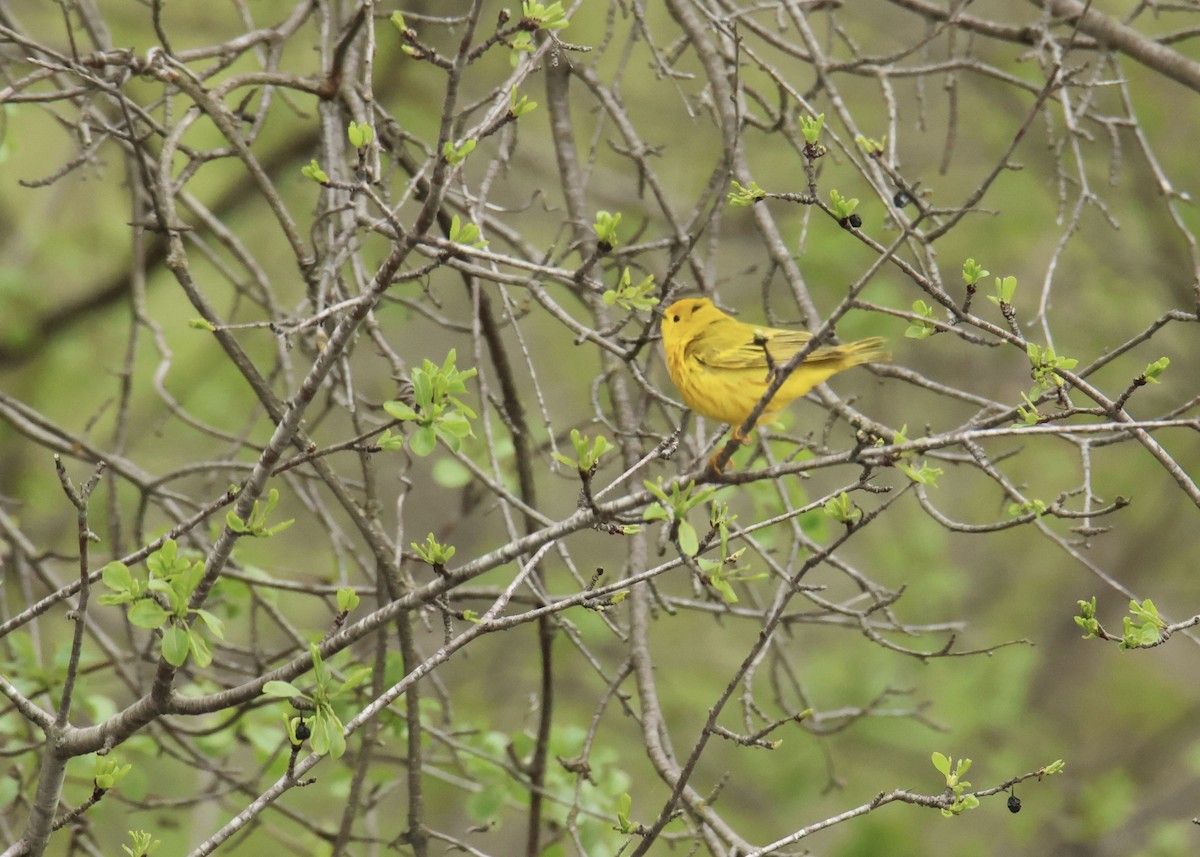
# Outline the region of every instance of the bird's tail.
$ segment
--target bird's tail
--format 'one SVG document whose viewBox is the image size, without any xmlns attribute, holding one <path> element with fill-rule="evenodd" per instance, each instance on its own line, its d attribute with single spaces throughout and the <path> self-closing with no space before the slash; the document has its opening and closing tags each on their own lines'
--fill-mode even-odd
<svg viewBox="0 0 1200 857">
<path fill-rule="evenodd" d="M 845 358 L 849 365 L 858 365 L 877 362 L 889 362 L 893 356 L 884 346 L 886 341 L 880 337 L 869 337 L 843 346 Z"/>
<path fill-rule="evenodd" d="M 884 348 L 885 340 L 880 337 L 870 337 L 847 344 L 817 349 L 809 359 L 817 362 L 834 361 L 840 371 L 850 367 L 868 363 L 891 361 L 891 353 Z"/>
</svg>

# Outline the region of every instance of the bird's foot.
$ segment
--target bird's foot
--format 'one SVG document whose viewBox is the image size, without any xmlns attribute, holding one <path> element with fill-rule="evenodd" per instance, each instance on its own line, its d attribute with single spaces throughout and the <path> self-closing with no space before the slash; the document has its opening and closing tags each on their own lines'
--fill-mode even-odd
<svg viewBox="0 0 1200 857">
<path fill-rule="evenodd" d="M 725 451 L 726 445 L 722 445 L 713 455 L 709 460 L 709 465 L 710 469 L 719 474 L 723 472 L 726 465 L 722 465 L 721 459 Z M 742 445 L 750 444 L 753 440 L 748 436 L 741 433 L 739 429 L 734 428 L 730 439 Z M 726 464 L 732 464 L 731 455 Z"/>
</svg>

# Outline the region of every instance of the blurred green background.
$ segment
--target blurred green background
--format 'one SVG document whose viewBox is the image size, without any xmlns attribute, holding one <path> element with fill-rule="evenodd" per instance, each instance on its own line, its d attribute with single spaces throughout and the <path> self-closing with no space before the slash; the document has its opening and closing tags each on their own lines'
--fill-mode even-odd
<svg viewBox="0 0 1200 857">
<path fill-rule="evenodd" d="M 1030 526 L 984 535 L 951 534 L 921 510 L 911 493 L 852 541 L 840 558 L 884 587 L 907 587 L 894 610 L 903 623 L 956 624 L 956 651 L 1027 641 L 973 657 L 921 660 L 886 650 L 848 628 L 796 622 L 762 669 L 759 691 L 794 707 L 846 713 L 876 704 L 875 717 L 827 717 L 828 736 L 786 726 L 774 752 L 713 743 L 694 784 L 703 793 L 730 774 L 715 806 L 760 845 L 897 788 L 939 792 L 931 752 L 975 759 L 969 779 L 981 788 L 1065 758 L 1066 774 L 1017 787 L 1025 810 L 1012 816 L 998 797 L 960 818 L 895 804 L 804 841 L 813 852 L 842 855 L 1061 854 L 1167 857 L 1196 853 L 1200 808 L 1200 706 L 1195 638 L 1186 634 L 1153 651 L 1125 652 L 1079 636 L 1075 601 L 1097 596 L 1103 625 L 1116 631 L 1129 601 L 1085 562 L 1176 620 L 1198 613 L 1196 508 L 1141 445 L 1129 441 L 1092 448 L 1090 483 L 1101 503 L 1132 500 L 1083 545 L 1067 520 L 1047 524 L 1084 562 Z M 1087 365 L 1175 309 L 1196 312 L 1194 241 L 1195 210 L 1158 187 L 1157 169 L 1180 195 L 1196 196 L 1197 95 L 1125 59 L 1117 66 L 1081 50 L 1067 57 L 1079 81 L 1126 79 L 1136 130 L 1116 86 L 1077 86 L 1051 98 L 979 205 L 922 261 L 958 296 L 963 258 L 1020 281 L 1016 302 L 1026 334 Z M 110 142 L 67 176 L 36 186 L 78 155 L 80 143 L 45 105 L 7 103 L 0 196 L 0 391 L 72 434 L 108 450 L 130 334 L 130 210 L 124 154 Z M 953 71 L 886 78 L 899 122 L 890 130 L 881 72 L 836 74 L 840 103 L 862 133 L 887 140 L 898 170 L 940 207 L 958 206 L 996 166 L 1034 101 L 999 73 L 1042 87 L 1045 63 L 1023 45 L 940 33 L 899 65 L 971 60 Z M 689 213 L 722 158 L 701 68 L 688 52 L 674 66 L 696 76 L 661 75 L 656 66 L 680 33 L 657 3 L 644 10 L 653 52 L 625 5 L 588 2 L 576 9 L 563 39 L 597 49 L 563 56 L 618 91 L 673 208 Z M 519 372 L 541 459 L 538 508 L 554 519 L 571 514 L 579 486 L 572 473 L 552 472 L 546 443 L 574 426 L 602 432 L 592 393 L 600 356 L 515 290 L 508 293 L 529 315 L 504 340 L 529 362 Z M 121 748 L 135 774 L 88 822 L 113 851 L 127 828 L 152 829 L 172 854 L 205 837 L 250 797 L 197 771 L 153 729 Z M 538 679 L 531 628 L 483 638 L 437 674 L 444 706 L 430 702 L 431 722 L 495 759 L 530 726 Z M 171 358 L 164 387 L 195 420 L 263 444 L 273 428 L 212 337 L 187 325 L 196 314 L 156 255 L 157 237 L 147 233 L 146 311 Z M 685 608 L 656 614 L 650 642 L 675 750 L 686 755 L 713 701 L 759 633 L 757 621 Z M 130 379 L 132 397 L 122 454 L 156 476 L 202 461 L 223 463 L 173 478 L 170 488 L 203 500 L 220 494 L 254 456 L 173 417 L 153 385 L 162 357 L 142 332 Z M 573 265 L 545 108 L 520 119 L 513 156 L 498 168 L 496 139 L 485 140 L 464 171 L 466 187 L 492 181 L 489 200 L 536 251 Z M 432 531 L 470 560 L 508 541 L 496 503 L 441 455 L 403 465 L 377 458 L 381 494 L 394 499 L 401 474 L 413 484 L 401 521 L 384 514 L 406 545 Z M 856 310 L 839 325 L 840 336 L 887 335 L 898 366 L 941 384 L 1014 407 L 1029 387 L 1029 361 L 1017 349 L 975 347 L 953 336 L 906 340 L 902 318 Z M 458 348 L 459 366 L 485 366 L 459 275 L 439 269 L 424 281 L 396 286 L 376 313 L 384 338 L 411 366 Z M 692 253 L 723 301 L 751 321 L 800 321 L 746 209 L 723 207 Z M 572 80 L 572 117 L 592 208 L 623 212 L 622 233 L 666 248 L 672 232 L 584 85 Z M 521 798 L 493 762 L 457 771 L 448 739 L 430 739 L 443 773 L 428 775 L 430 823 L 456 831 L 487 817 L 498 825 L 471 841 L 489 854 L 516 853 L 523 828 Z M 303 315 L 304 286 L 269 211 L 232 158 L 204 165 L 186 186 L 255 252 L 284 315 Z M 58 489 L 49 452 L 16 425 L 10 408 L 0 423 L 0 498 L 41 550 L 67 558 L 74 552 L 74 513 Z M 306 521 L 274 541 L 239 544 L 239 566 L 288 580 L 368 584 L 345 520 L 317 520 L 303 496 L 287 495 L 286 514 Z M 828 119 L 819 187 L 861 198 L 862 231 L 886 245 L 896 238 L 887 210 L 847 154 L 854 137 L 802 59 L 777 51 L 748 25 L 738 32 Z M 1194 416 L 1199 370 L 1194 326 L 1175 322 L 1089 378 L 1113 398 L 1153 359 L 1171 358 L 1163 384 L 1140 389 L 1129 408 L 1137 417 Z M 876 255 L 809 208 L 768 202 L 820 311 L 828 313 Z M 294 92 L 275 102 L 253 148 L 307 236 L 319 191 L 299 170 L 319 153 L 317 99 Z M 667 792 L 645 760 L 636 724 L 610 708 L 596 739 L 596 853 L 611 853 L 612 795 L 629 791 L 635 820 L 650 823 Z M 408 135 L 431 146 L 436 137 L 445 74 L 401 54 L 394 29 L 378 19 L 374 95 Z M 855 371 L 831 385 L 874 419 L 917 437 L 959 427 L 977 408 L 892 377 Z M 810 16 L 831 55 L 887 57 L 921 44 L 931 31 L 900 4 L 873 3 Z M 1047 436 L 983 444 L 1023 492 L 1050 502 L 1084 480 L 1076 447 Z M 195 746 L 268 783 L 281 771 L 277 711 L 256 711 L 233 731 L 195 737 Z M 559 635 L 557 753 L 577 755 L 605 683 Z M 930 459 L 946 470 L 930 500 L 956 521 L 983 524 L 1007 518 L 1005 498 L 973 469 Z M 289 828 L 288 816 L 338 820 L 349 768 L 323 763 L 316 787 L 289 793 L 270 822 L 298 854 L 323 847 Z M 771 192 L 802 192 L 802 157 L 769 129 L 746 127 L 741 140 L 755 182 Z M 177 51 L 222 41 L 245 30 L 235 7 L 167 4 L 163 21 Z M 263 320 L 223 276 L 230 255 L 199 227 L 190 262 L 209 299 L 231 323 Z M 852 468 L 782 485 L 724 489 L 743 527 L 768 516 L 781 491 L 798 503 L 856 478 Z M 121 531 L 98 503 L 92 524 L 105 557 L 121 555 L 171 523 L 157 509 L 134 525 L 135 491 L 120 487 Z M 72 625 L 56 610 L 0 642 L 5 661 L 53 660 Z M 350 356 L 362 408 L 395 396 L 396 381 L 365 337 Z M 585 531 L 568 540 L 577 568 L 619 574 L 626 554 L 619 538 Z M 156 41 L 143 5 L 103 7 L 114 43 L 144 54 Z M 575 609 L 564 616 L 610 672 L 626 657 L 623 643 L 595 615 Z M 302 633 L 318 637 L 329 621 L 328 600 L 276 591 L 277 607 Z M 923 294 L 894 267 L 884 266 L 862 298 L 904 313 Z M 336 391 L 314 404 L 307 430 L 323 445 L 354 433 Z M 510 71 L 506 50 L 494 52 L 465 76 L 462 105 L 486 96 Z M 60 7 L 49 3 L 20 10 L 24 32 L 66 51 Z M 82 683 L 94 719 L 133 698 L 103 670 Z M 46 580 L 18 580 L 11 553 L 5 557 L 4 618 L 49 590 Z M 1189 475 L 1200 472 L 1196 432 L 1178 428 L 1155 435 Z M 317 74 L 314 25 L 287 47 L 280 65 L 291 73 Z M 24 728 L 10 709 L 0 719 L 18 778 L 31 777 Z M 801 402 L 784 414 L 785 432 L 819 437 L 825 414 Z M 279 359 L 276 337 L 260 328 L 237 335 L 262 368 Z M 403 807 L 401 766 L 372 771 L 377 800 Z M 1036 23 L 1034 5 L 971 3 L 971 15 Z M 1094 99 L 1087 123 L 1068 132 L 1062 118 L 1064 100 Z M 449 55 L 456 39 L 414 14 L 408 23 Z M 650 406 L 645 431 L 666 435 L 683 413 Z M 670 257 L 666 249 L 637 253 L 636 269 L 663 277 Z M 694 598 L 684 571 L 655 582 L 664 598 Z M 772 100 L 777 85 L 747 60 L 741 82 Z M 283 20 L 291 4 L 262 0 L 250 8 L 260 25 Z M 369 271 L 387 254 L 386 242 L 364 232 L 360 257 Z M 184 135 L 198 149 L 224 144 L 204 118 Z M 654 386 L 675 396 L 656 352 L 639 361 Z M 822 568 L 805 580 L 848 596 L 845 575 Z M 73 765 L 70 801 L 88 794 L 90 760 Z M 506 429 L 492 412 L 493 442 L 504 468 L 512 462 Z M 546 581 L 559 594 L 577 590 L 561 565 L 549 564 Z M 161 95 L 157 83 L 131 79 L 125 91 L 147 103 Z M 18 46 L 5 48 L 8 82 L 29 71 Z M 553 282 L 545 288 L 579 318 L 585 304 Z M 418 629 L 425 652 L 442 641 L 435 615 Z M 460 15 L 466 3 L 408 6 L 413 13 Z M 303 341 L 286 355 L 301 378 L 313 354 Z M 933 632 L 900 644 L 935 652 L 947 637 Z M 671 476 L 689 463 L 685 453 L 640 477 Z M 741 591 L 750 605 L 771 598 L 766 581 Z M 762 9 L 750 17 L 769 30 L 787 16 Z M 472 584 L 501 586 L 512 573 L 505 567 Z M 830 539 L 833 523 L 807 521 L 814 539 Z M 835 449 L 854 444 L 843 423 L 828 440 Z M 786 553 L 788 533 L 767 531 L 761 538 Z M 540 71 L 521 90 L 543 101 Z M 1158 24 L 1163 31 L 1195 21 L 1192 12 Z M 456 781 L 473 777 L 496 787 L 472 791 Z M 974 310 L 1001 325 L 981 293 Z M 621 471 L 614 460 L 596 477 L 602 485 Z M 486 466 L 484 432 L 469 452 Z M 254 67 L 244 56 L 217 79 Z M 891 471 L 877 481 L 898 488 L 907 480 Z M 228 853 L 257 853 L 253 836 Z M 1116 16 L 1134 4 L 1095 4 Z M 1072 230 L 1071 208 L 1090 194 Z M 677 286 L 697 287 L 686 267 Z M 1191 40 L 1171 46 L 1195 57 Z M 354 478 L 350 455 L 336 465 Z"/>
</svg>

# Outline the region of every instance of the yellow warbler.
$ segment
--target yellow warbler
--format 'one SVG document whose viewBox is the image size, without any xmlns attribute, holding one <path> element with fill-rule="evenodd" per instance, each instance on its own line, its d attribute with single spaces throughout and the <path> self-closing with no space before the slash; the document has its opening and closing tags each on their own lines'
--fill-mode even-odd
<svg viewBox="0 0 1200 857">
<path fill-rule="evenodd" d="M 660 325 L 668 370 L 687 405 L 701 415 L 734 426 L 736 439 L 745 440 L 738 431 L 778 371 L 811 340 L 811 333 L 758 326 L 738 321 L 721 311 L 707 298 L 688 298 L 677 301 L 666 309 Z M 781 409 L 833 375 L 856 365 L 889 359 L 880 337 L 871 337 L 849 344 L 817 348 L 791 373 L 763 411 L 759 421 L 768 421 Z"/>
</svg>

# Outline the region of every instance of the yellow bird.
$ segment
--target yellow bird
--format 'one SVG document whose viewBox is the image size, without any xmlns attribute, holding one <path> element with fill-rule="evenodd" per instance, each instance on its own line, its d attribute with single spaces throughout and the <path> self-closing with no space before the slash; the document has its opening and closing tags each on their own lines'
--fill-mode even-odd
<svg viewBox="0 0 1200 857">
<path fill-rule="evenodd" d="M 778 371 L 811 340 L 811 333 L 758 326 L 741 322 L 720 311 L 708 298 L 687 298 L 675 302 L 666 309 L 660 324 L 668 372 L 689 408 L 704 416 L 733 426 L 738 441 L 748 440 L 738 431 Z M 817 348 L 793 371 L 765 408 L 759 421 L 766 422 L 787 405 L 833 375 L 856 365 L 890 359 L 881 337 L 870 337 L 849 344 Z"/>
</svg>

